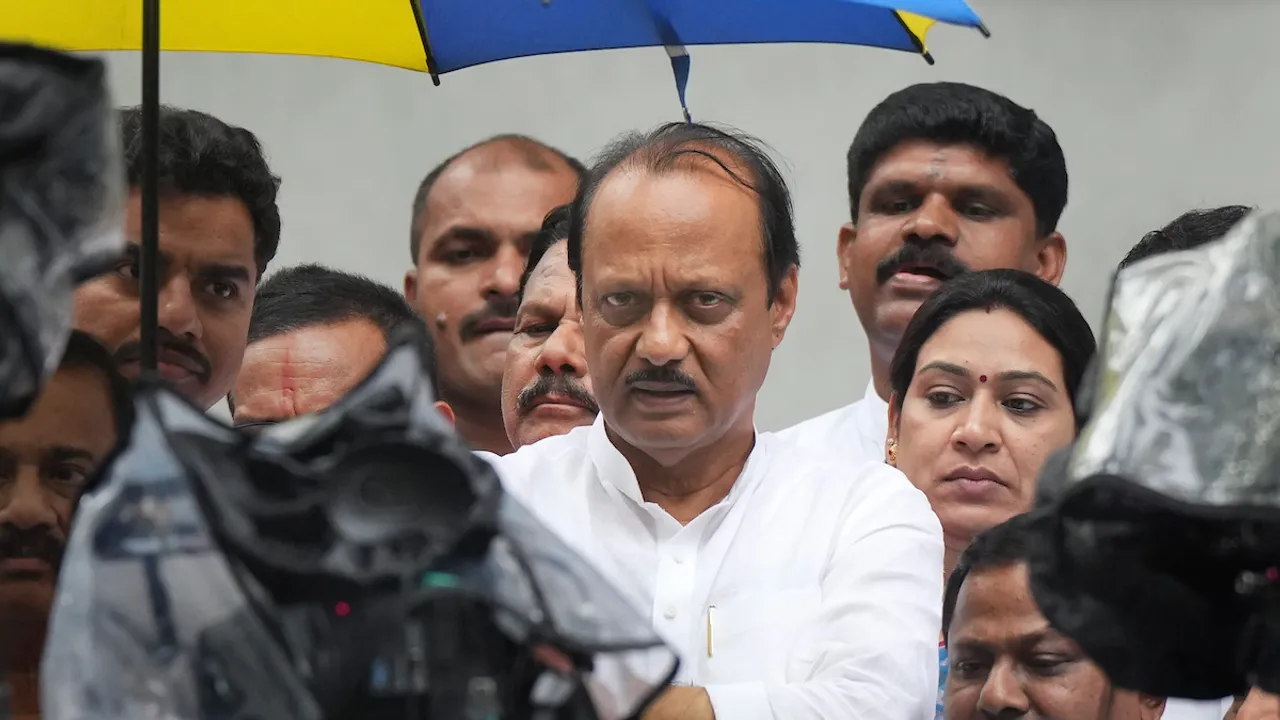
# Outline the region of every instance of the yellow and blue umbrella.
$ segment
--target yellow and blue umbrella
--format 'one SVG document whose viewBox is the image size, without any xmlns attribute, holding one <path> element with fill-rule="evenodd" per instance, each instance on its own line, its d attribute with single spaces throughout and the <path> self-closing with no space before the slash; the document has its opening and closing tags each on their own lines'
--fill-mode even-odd
<svg viewBox="0 0 1280 720">
<path fill-rule="evenodd" d="M 484 63 L 529 56 L 617 48 L 664 47 L 670 57 L 681 105 L 688 117 L 685 94 L 689 73 L 687 46 L 711 44 L 822 43 L 864 45 L 920 53 L 931 62 L 924 35 L 937 22 L 976 28 L 988 35 L 977 14 L 962 0 L 165 0 L 162 15 L 159 0 L 0 0 L 0 41 L 25 42 L 70 51 L 143 50 L 143 147 L 141 280 L 143 367 L 154 368 L 156 213 L 155 160 L 160 50 L 281 54 L 332 57 L 383 64 L 428 73 L 438 85 L 440 75 Z"/>
</svg>

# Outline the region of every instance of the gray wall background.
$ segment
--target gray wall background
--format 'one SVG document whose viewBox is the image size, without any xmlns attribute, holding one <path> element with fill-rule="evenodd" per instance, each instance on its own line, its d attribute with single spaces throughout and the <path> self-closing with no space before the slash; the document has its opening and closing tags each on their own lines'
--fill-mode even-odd
<svg viewBox="0 0 1280 720">
<path fill-rule="evenodd" d="M 970 0 L 994 34 L 986 41 L 975 31 L 938 25 L 928 38 L 937 66 L 910 54 L 844 46 L 693 47 L 689 102 L 695 119 L 728 123 L 769 141 L 790 171 L 803 254 L 799 311 L 775 359 L 758 407 L 759 427 L 774 430 L 860 397 L 868 377 L 867 346 L 847 296 L 836 287 L 835 232 L 848 218 L 843 156 L 861 119 L 883 96 L 909 83 L 947 79 L 983 85 L 1034 109 L 1055 128 L 1066 153 L 1071 181 L 1070 201 L 1060 227 L 1069 241 L 1065 286 L 1097 328 L 1112 269 L 1134 241 L 1188 208 L 1234 203 L 1273 206 L 1280 175 L 1280 144 L 1274 136 L 1280 101 L 1271 46 L 1280 23 L 1280 3 L 1266 0 Z M 426 74 L 330 59 L 173 53 L 162 60 L 162 98 L 166 102 L 207 111 L 258 133 L 282 182 L 284 235 L 275 268 L 310 260 L 362 273 L 399 287 L 408 260 L 409 207 L 417 184 L 430 167 L 465 144 L 499 132 L 525 132 L 585 158 L 618 132 L 681 118 L 665 53 L 658 48 L 513 60 L 447 74 L 437 89 Z M 125 105 L 140 101 L 140 59 L 133 53 L 108 58 L 116 100 Z"/>
</svg>

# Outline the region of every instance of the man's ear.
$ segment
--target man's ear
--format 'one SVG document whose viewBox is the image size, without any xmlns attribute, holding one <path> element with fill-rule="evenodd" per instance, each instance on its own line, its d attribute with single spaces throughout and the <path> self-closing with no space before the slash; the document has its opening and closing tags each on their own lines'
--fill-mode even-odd
<svg viewBox="0 0 1280 720">
<path fill-rule="evenodd" d="M 406 300 L 409 304 L 416 307 L 416 268 L 406 271 L 404 279 L 404 283 L 403 293 Z"/>
<path fill-rule="evenodd" d="M 846 223 L 839 229 L 837 248 L 837 260 L 839 275 L 839 287 L 843 290 L 849 290 L 849 272 L 852 265 L 851 250 L 857 234 L 856 226 L 852 223 Z"/>
<path fill-rule="evenodd" d="M 781 343 L 794 316 L 798 294 L 798 267 L 793 265 L 782 278 L 770 309 L 772 324 L 772 346 L 775 350 Z"/>
<path fill-rule="evenodd" d="M 443 401 L 437 401 L 435 404 L 436 409 L 447 422 L 451 425 L 456 425 L 456 419 L 455 414 L 450 405 Z"/>
<path fill-rule="evenodd" d="M 1036 256 L 1038 268 L 1035 273 L 1040 278 L 1056 286 L 1059 285 L 1064 274 L 1067 260 L 1067 249 L 1063 235 L 1057 231 L 1039 241 L 1039 248 Z"/>
</svg>

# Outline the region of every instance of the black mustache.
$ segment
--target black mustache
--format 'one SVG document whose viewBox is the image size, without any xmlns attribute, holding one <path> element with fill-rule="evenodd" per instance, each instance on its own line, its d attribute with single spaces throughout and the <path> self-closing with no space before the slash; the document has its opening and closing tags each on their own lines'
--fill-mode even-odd
<svg viewBox="0 0 1280 720">
<path fill-rule="evenodd" d="M 677 384 L 692 392 L 697 392 L 696 382 L 691 376 L 675 367 L 668 365 L 648 367 L 630 374 L 625 379 L 626 385 L 633 385 L 640 382 L 653 382 Z"/>
<path fill-rule="evenodd" d="M 923 266 L 935 268 L 947 280 L 970 271 L 969 268 L 955 258 L 946 247 L 935 242 L 926 244 L 907 242 L 897 252 L 877 265 L 876 272 L 877 284 L 882 285 L 901 269 L 912 266 Z"/>
<path fill-rule="evenodd" d="M 459 335 L 464 342 L 478 337 L 482 334 L 478 329 L 480 324 L 494 320 L 508 320 L 514 323 L 519 304 L 517 298 L 511 297 L 504 297 L 490 300 L 485 307 L 464 317 L 459 324 Z"/>
<path fill-rule="evenodd" d="M 57 568 L 63 555 L 64 545 L 45 525 L 32 528 L 23 528 L 10 524 L 0 525 L 0 559 L 9 559 L 32 558 L 42 560 Z"/>
<path fill-rule="evenodd" d="M 592 413 L 598 413 L 599 409 L 595 399 L 588 390 L 572 376 L 560 374 L 545 374 L 539 376 L 535 382 L 522 390 L 517 398 L 517 408 L 522 415 L 531 410 L 534 402 L 545 396 L 553 394 L 564 396 L 581 405 Z"/>
<path fill-rule="evenodd" d="M 195 348 L 193 344 L 178 337 L 160 327 L 157 332 L 157 343 L 158 351 L 167 351 L 184 356 L 193 362 L 197 369 L 197 378 L 199 382 L 206 383 L 210 380 L 212 372 L 211 363 L 204 354 Z M 113 355 L 118 365 L 141 361 L 141 344 L 137 341 L 130 341 L 121 346 Z"/>
</svg>

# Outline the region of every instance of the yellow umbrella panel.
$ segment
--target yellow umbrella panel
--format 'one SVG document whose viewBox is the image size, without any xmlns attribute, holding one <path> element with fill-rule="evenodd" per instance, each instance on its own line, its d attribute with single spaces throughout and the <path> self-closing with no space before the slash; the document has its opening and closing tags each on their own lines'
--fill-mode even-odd
<svg viewBox="0 0 1280 720">
<path fill-rule="evenodd" d="M 376 63 L 430 73 L 416 3 L 408 0 L 164 0 L 161 16 L 161 50 L 281 54 L 330 57 Z M 68 51 L 142 51 L 143 3 L 138 0 L 0 0 L 0 40 L 31 43 Z"/>
</svg>

